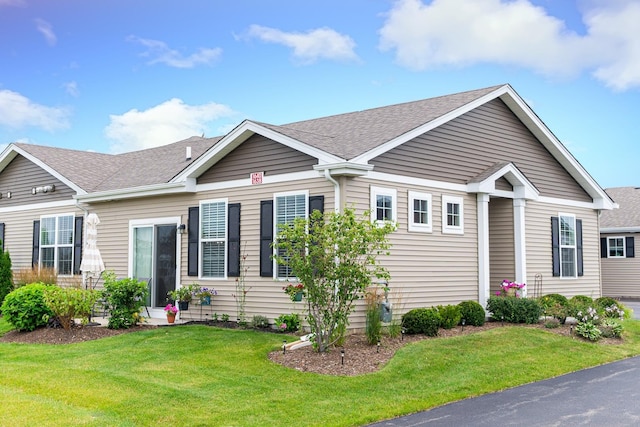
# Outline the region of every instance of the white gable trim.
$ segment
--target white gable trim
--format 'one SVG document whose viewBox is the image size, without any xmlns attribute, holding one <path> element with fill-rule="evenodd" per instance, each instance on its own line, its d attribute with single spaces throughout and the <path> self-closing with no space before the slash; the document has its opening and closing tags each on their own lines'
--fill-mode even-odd
<svg viewBox="0 0 640 427">
<path fill-rule="evenodd" d="M 498 170 L 482 181 L 478 182 L 468 183 L 468 192 L 493 194 L 496 192 L 495 183 L 498 178 L 504 177 L 513 187 L 513 192 L 514 198 L 536 200 L 539 196 L 539 192 L 521 172 L 511 163 L 509 163 Z"/>
<path fill-rule="evenodd" d="M 345 161 L 338 157 L 272 130 L 257 123 L 245 120 L 205 153 L 182 172 L 173 178 L 171 182 L 179 182 L 189 178 L 198 177 L 210 168 L 221 159 L 240 145 L 249 138 L 255 134 L 259 134 L 293 149 L 313 157 L 317 158 L 320 164 L 327 163 L 336 163 Z"/>
<path fill-rule="evenodd" d="M 76 184 L 68 179 L 52 168 L 41 161 L 41 160 L 13 144 L 10 144 L 3 152 L 0 156 L 0 172 L 5 169 L 12 160 L 19 154 L 26 158 L 73 190 L 79 195 L 86 194 L 86 191 L 81 188 Z"/>
</svg>

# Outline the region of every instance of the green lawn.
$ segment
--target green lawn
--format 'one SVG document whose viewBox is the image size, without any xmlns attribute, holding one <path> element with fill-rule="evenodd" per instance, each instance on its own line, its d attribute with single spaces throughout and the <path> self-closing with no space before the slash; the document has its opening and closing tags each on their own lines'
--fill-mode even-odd
<svg viewBox="0 0 640 427">
<path fill-rule="evenodd" d="M 272 363 L 267 358 L 267 353 L 282 344 L 282 335 L 249 331 L 220 329 L 198 325 L 164 328 L 121 335 L 101 340 L 69 345 L 0 344 L 0 393 L 3 425 L 20 426 L 44 425 L 49 426 L 174 426 L 274 426 L 279 425 L 356 426 L 436 406 L 452 401 L 509 387 L 640 354 L 640 321 L 625 321 L 625 343 L 620 345 L 601 345 L 565 338 L 542 329 L 506 327 L 466 336 L 424 341 L 404 347 L 381 372 L 355 377 L 333 377 L 295 371 Z M 0 318 L 0 334 L 10 329 Z"/>
</svg>

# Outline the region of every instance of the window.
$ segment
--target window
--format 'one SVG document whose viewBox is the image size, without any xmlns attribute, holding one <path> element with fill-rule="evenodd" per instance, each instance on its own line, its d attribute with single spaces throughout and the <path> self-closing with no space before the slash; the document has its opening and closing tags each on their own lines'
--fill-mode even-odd
<svg viewBox="0 0 640 427">
<path fill-rule="evenodd" d="M 372 221 L 376 222 L 387 221 L 392 222 L 396 221 L 397 216 L 396 199 L 397 198 L 395 189 L 390 189 L 371 186 L 371 195 L 370 208 Z"/>
<path fill-rule="evenodd" d="M 40 222 L 40 251 L 39 258 L 41 267 L 54 268 L 59 275 L 71 275 L 73 271 L 74 226 L 74 216 L 72 215 L 41 217 Z"/>
<path fill-rule="evenodd" d="M 432 232 L 432 198 L 431 194 L 422 193 L 411 191 L 408 192 L 409 210 L 409 214 L 408 227 L 409 231 L 424 232 Z"/>
<path fill-rule="evenodd" d="M 282 228 L 292 223 L 297 218 L 306 218 L 308 214 L 307 200 L 309 195 L 306 193 L 284 193 L 275 195 L 275 205 L 274 209 L 275 221 L 275 232 L 276 236 Z M 292 271 L 288 266 L 276 264 L 276 277 L 280 279 L 292 278 Z"/>
<path fill-rule="evenodd" d="M 227 239 L 227 200 L 214 200 L 210 201 L 202 202 L 200 206 L 200 217 L 201 273 L 201 277 L 206 278 L 224 278 L 225 274 Z"/>
<path fill-rule="evenodd" d="M 560 231 L 559 235 L 560 261 L 560 277 L 576 277 L 577 264 L 576 249 L 576 220 L 575 215 L 559 214 L 559 223 Z"/>
<path fill-rule="evenodd" d="M 463 215 L 463 197 L 446 196 L 442 196 L 442 233 L 463 234 L 464 230 L 463 228 L 464 224 Z"/>
<path fill-rule="evenodd" d="M 625 237 L 607 237 L 608 249 L 608 258 L 626 258 L 625 247 Z"/>
</svg>

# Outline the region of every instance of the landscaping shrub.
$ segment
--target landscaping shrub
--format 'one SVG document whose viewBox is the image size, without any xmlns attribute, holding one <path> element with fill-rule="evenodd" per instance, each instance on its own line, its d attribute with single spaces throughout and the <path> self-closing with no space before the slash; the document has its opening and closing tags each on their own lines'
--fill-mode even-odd
<svg viewBox="0 0 640 427">
<path fill-rule="evenodd" d="M 253 328 L 256 329 L 265 329 L 269 327 L 269 323 L 267 317 L 262 315 L 254 315 L 251 323 Z"/>
<path fill-rule="evenodd" d="M 536 299 L 528 298 L 506 297 L 500 297 L 497 296 L 489 298 L 487 305 L 487 311 L 489 311 L 493 320 L 509 322 L 510 323 L 521 323 L 534 324 L 538 322 L 542 313 L 542 308 Z"/>
<path fill-rule="evenodd" d="M 593 299 L 590 297 L 582 295 L 576 295 L 569 300 L 569 315 L 573 317 L 577 317 L 577 313 L 581 311 L 584 312 L 590 307 L 594 305 Z"/>
<path fill-rule="evenodd" d="M 460 309 L 461 319 L 465 319 L 465 324 L 473 326 L 480 326 L 484 325 L 486 318 L 486 313 L 484 309 L 478 302 L 469 300 L 467 301 L 463 301 L 457 305 Z"/>
<path fill-rule="evenodd" d="M 53 312 L 45 305 L 43 294 L 44 290 L 54 286 L 40 283 L 34 283 L 19 288 L 7 294 L 2 305 L 2 312 L 5 319 L 15 328 L 20 331 L 32 331 L 39 327 L 46 325 Z"/>
<path fill-rule="evenodd" d="M 436 307 L 440 318 L 440 327 L 447 329 L 451 329 L 459 324 L 462 318 L 461 314 L 460 309 L 457 305 L 448 305 L 444 306 L 440 305 Z"/>
<path fill-rule="evenodd" d="M 609 307 L 614 306 L 618 308 L 621 308 L 621 304 L 616 300 L 614 298 L 608 297 L 602 297 L 595 299 L 593 302 L 598 308 L 605 309 Z"/>
<path fill-rule="evenodd" d="M 569 314 L 569 300 L 565 296 L 555 293 L 557 294 L 550 294 L 540 297 L 539 302 L 543 310 L 545 315 L 554 317 L 556 319 L 562 324 L 564 324 Z"/>
<path fill-rule="evenodd" d="M 300 316 L 296 313 L 292 313 L 290 314 L 283 314 L 274 320 L 275 325 L 280 332 L 287 332 L 292 333 L 297 331 L 300 327 Z"/>
<path fill-rule="evenodd" d="M 15 288 L 24 286 L 28 284 L 37 283 L 49 284 L 53 285 L 57 284 L 57 275 L 55 269 L 51 267 L 28 267 L 24 268 L 21 268 L 14 272 L 14 284 Z"/>
<path fill-rule="evenodd" d="M 622 334 L 623 328 L 622 324 L 617 320 L 611 318 L 607 318 L 602 320 L 602 321 L 598 328 L 601 332 L 602 337 L 607 338 L 620 338 Z"/>
<path fill-rule="evenodd" d="M 0 252 L 0 307 L 3 302 L 6 295 L 10 293 L 13 289 L 13 279 L 11 265 L 12 267 L 11 259 L 7 251 L 2 251 L 4 252 Z"/>
<path fill-rule="evenodd" d="M 402 318 L 402 324 L 406 334 L 424 334 L 428 336 L 436 336 L 440 325 L 440 317 L 436 308 L 417 308 L 405 313 Z"/>
<path fill-rule="evenodd" d="M 370 345 L 376 344 L 381 339 L 382 331 L 382 322 L 380 309 L 381 295 L 379 294 L 377 289 L 367 291 L 365 295 L 366 307 L 366 314 L 365 333 L 367 341 Z"/>
<path fill-rule="evenodd" d="M 99 297 L 99 293 L 97 291 L 74 288 L 67 288 L 51 287 L 43 290 L 43 298 L 46 305 L 53 313 L 56 317 L 61 326 L 65 329 L 70 329 L 75 318 L 82 318 L 83 323 L 87 323 L 93 306 Z"/>
<path fill-rule="evenodd" d="M 138 324 L 141 319 L 140 310 L 144 307 L 148 290 L 146 281 L 141 281 L 131 278 L 116 280 L 114 273 L 106 273 L 105 275 L 103 295 L 107 305 L 110 317 L 108 324 L 108 328 L 113 329 L 125 329 Z"/>
<path fill-rule="evenodd" d="M 601 337 L 602 334 L 600 329 L 592 322 L 579 322 L 576 326 L 575 330 L 576 334 L 585 338 L 591 341 L 598 341 Z"/>
</svg>

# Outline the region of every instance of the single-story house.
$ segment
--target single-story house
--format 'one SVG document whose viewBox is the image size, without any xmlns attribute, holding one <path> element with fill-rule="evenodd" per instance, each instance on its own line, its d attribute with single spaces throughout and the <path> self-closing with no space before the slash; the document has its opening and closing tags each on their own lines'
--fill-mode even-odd
<svg viewBox="0 0 640 427">
<path fill-rule="evenodd" d="M 605 190 L 614 201 L 620 206 L 617 210 L 603 211 L 600 220 L 601 252 L 602 284 L 602 292 L 603 296 L 635 298 L 640 298 L 640 257 L 635 257 L 635 238 L 640 231 L 640 187 L 618 187 Z"/>
<path fill-rule="evenodd" d="M 372 221 L 395 221 L 398 229 L 390 235 L 393 250 L 381 260 L 391 273 L 390 298 L 397 314 L 413 308 L 475 300 L 483 305 L 504 279 L 528 283 L 527 292 L 601 295 L 599 232 L 599 214 L 616 205 L 509 84 L 444 96 L 281 125 L 245 120 L 225 136 L 213 138 L 194 137 L 161 147 L 116 155 L 78 151 L 20 143 L 10 144 L 0 157 L 0 220 L 5 248 L 9 250 L 15 267 L 53 265 L 62 279 L 78 277 L 82 245 L 83 218 L 90 212 L 100 216 L 98 244 L 107 269 L 119 275 L 151 279 L 150 314 L 161 318 L 167 291 L 195 282 L 218 290 L 213 310 L 235 318 L 236 306 L 233 296 L 239 276 L 247 285 L 246 314 L 273 318 L 299 309 L 282 290 L 283 282 L 294 279 L 271 259 L 275 225 L 316 210 L 337 211 L 352 205 L 360 214 L 370 209 Z M 355 328 L 364 325 L 364 309 L 357 310 L 351 322 Z"/>
</svg>

